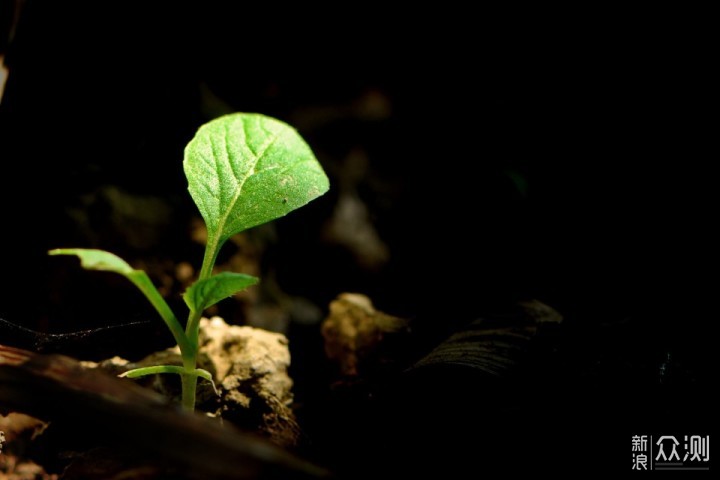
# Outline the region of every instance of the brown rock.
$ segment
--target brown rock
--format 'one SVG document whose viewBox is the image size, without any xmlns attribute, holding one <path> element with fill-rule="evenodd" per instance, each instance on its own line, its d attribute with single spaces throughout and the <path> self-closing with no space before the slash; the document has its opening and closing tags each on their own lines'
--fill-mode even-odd
<svg viewBox="0 0 720 480">
<path fill-rule="evenodd" d="M 358 374 L 363 369 L 376 366 L 384 361 L 381 346 L 385 338 L 392 334 L 404 332 L 408 329 L 408 322 L 403 319 L 386 314 L 375 309 L 370 299 L 365 295 L 354 293 L 342 293 L 330 305 L 330 314 L 323 323 L 321 331 L 325 341 L 325 351 L 327 356 L 338 364 L 340 372 L 344 375 L 353 376 Z"/>
<path fill-rule="evenodd" d="M 287 339 L 284 335 L 246 326 L 229 326 L 219 316 L 211 319 L 201 319 L 200 327 L 198 367 L 208 370 L 212 374 L 220 395 L 219 399 L 209 383 L 199 378 L 197 403 L 199 408 L 233 423 L 242 428 L 258 432 L 267 436 L 275 443 L 284 446 L 294 446 L 299 438 L 299 429 L 290 406 L 293 400 L 292 389 L 293 383 L 286 371 L 291 362 Z M 118 375 L 131 369 L 155 365 L 182 365 L 179 349 L 176 347 L 154 353 L 135 363 L 116 357 L 95 364 L 91 362 L 84 362 L 89 367 L 97 366 Z M 165 374 L 148 376 L 138 379 L 140 383 L 178 402 L 181 394 L 180 383 L 176 375 Z"/>
</svg>

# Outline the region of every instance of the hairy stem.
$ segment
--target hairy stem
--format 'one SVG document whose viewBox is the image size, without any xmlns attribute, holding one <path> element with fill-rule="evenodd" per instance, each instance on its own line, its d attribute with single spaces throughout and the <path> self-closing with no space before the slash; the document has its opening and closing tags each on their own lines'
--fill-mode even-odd
<svg viewBox="0 0 720 480">
<path fill-rule="evenodd" d="M 198 279 L 203 280 L 210 277 L 220 248 L 223 242 L 221 242 L 219 238 L 209 237 L 207 242 L 200 273 Z"/>
</svg>

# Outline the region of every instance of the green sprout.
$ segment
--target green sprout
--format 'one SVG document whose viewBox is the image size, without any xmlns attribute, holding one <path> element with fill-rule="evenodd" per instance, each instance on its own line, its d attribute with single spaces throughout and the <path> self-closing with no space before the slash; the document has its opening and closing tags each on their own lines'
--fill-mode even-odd
<svg viewBox="0 0 720 480">
<path fill-rule="evenodd" d="M 276 119 L 258 114 L 237 113 L 221 117 L 202 126 L 184 150 L 184 170 L 189 183 L 188 189 L 207 226 L 208 236 L 203 262 L 197 281 L 188 288 L 182 297 L 189 308 L 188 320 L 184 330 L 177 318 L 144 271 L 134 269 L 122 259 L 109 252 L 93 249 L 57 249 L 49 251 L 50 255 L 76 255 L 84 269 L 114 272 L 124 276 L 140 289 L 160 315 L 170 330 L 180 350 L 183 366 L 162 365 L 133 369 L 122 375 L 131 378 L 160 373 L 180 374 L 182 382 L 182 407 L 194 411 L 198 376 L 212 382 L 212 374 L 197 367 L 199 324 L 203 311 L 220 301 L 257 283 L 257 277 L 238 273 L 224 272 L 213 275 L 213 268 L 221 247 L 233 235 L 283 216 L 322 195 L 330 188 L 328 178 L 308 145 L 292 127 Z"/>
</svg>

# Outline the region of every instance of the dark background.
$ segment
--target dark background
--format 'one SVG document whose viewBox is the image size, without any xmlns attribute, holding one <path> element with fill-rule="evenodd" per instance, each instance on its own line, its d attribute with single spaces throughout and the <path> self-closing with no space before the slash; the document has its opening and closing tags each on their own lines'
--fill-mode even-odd
<svg viewBox="0 0 720 480">
<path fill-rule="evenodd" d="M 199 125 L 224 111 L 261 112 L 295 124 L 319 156 L 335 187 L 327 196 L 275 223 L 276 238 L 263 259 L 285 293 L 305 298 L 322 309 L 341 291 L 366 292 L 382 310 L 413 318 L 420 337 L 418 350 L 438 342 L 465 321 L 502 310 L 517 300 L 539 298 L 565 315 L 564 355 L 556 382 L 536 387 L 592 392 L 557 410 L 561 424 L 603 412 L 627 430 L 607 435 L 629 459 L 629 430 L 665 428 L 649 417 L 664 417 L 679 428 L 704 428 L 710 376 L 708 318 L 697 311 L 703 295 L 697 273 L 709 263 L 701 247 L 708 222 L 701 159 L 710 159 L 700 144 L 707 133 L 707 66 L 698 50 L 704 40 L 672 24 L 637 19 L 597 24 L 582 15 L 572 21 L 537 19 L 532 12 L 472 15 L 458 10 L 405 11 L 401 15 L 367 5 L 332 12 L 257 10 L 211 3 L 166 7 L 107 2 L 88 5 L 27 1 L 17 22 L 3 15 L 3 28 L 14 24 L 12 38 L 2 46 L 10 73 L 2 101 L 0 193 L 0 318 L 43 331 L 60 332 L 154 318 L 142 301 L 116 280 L 79 273 L 74 263 L 48 258 L 44 252 L 59 245 L 106 248 L 134 260 L 148 258 L 200 261 L 202 248 L 189 241 L 190 220 L 195 214 L 181 169 L 182 149 Z M 154 242 L 130 248 L 105 220 L 103 207 L 85 200 L 109 184 L 131 195 L 162 197 L 172 206 L 168 221 L 154 230 Z M 368 208 L 373 226 L 391 253 L 386 261 L 367 267 L 346 248 L 323 237 L 323 228 L 348 181 Z M 139 341 L 136 354 L 170 341 L 160 325 L 153 337 Z M 312 402 L 312 374 L 298 372 L 298 395 Z M 318 325 L 293 329 L 298 333 L 297 345 L 315 345 Z M 84 211 L 96 234 L 79 229 L 71 211 Z M 667 389 L 661 378 L 669 358 L 678 383 Z M 311 366 L 314 354 L 294 348 L 294 363 Z M 365 162 L 357 175 L 352 170 L 358 151 Z M 634 426 L 635 413 L 645 419 Z"/>
</svg>

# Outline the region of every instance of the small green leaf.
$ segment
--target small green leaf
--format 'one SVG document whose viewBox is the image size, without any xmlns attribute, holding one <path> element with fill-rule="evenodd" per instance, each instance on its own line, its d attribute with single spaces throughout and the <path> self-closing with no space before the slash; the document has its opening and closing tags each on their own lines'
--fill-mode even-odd
<svg viewBox="0 0 720 480">
<path fill-rule="evenodd" d="M 127 276 L 133 272 L 132 267 L 119 257 L 109 252 L 95 249 L 56 249 L 49 251 L 49 255 L 74 255 L 80 258 L 82 267 L 89 270 L 109 271 Z"/>
<path fill-rule="evenodd" d="M 155 374 L 166 373 L 185 374 L 186 370 L 182 366 L 168 365 L 158 365 L 156 366 L 143 367 L 129 370 L 119 375 L 122 378 L 141 378 L 139 377 Z"/>
<path fill-rule="evenodd" d="M 285 215 L 325 193 L 329 188 L 328 178 L 309 147 L 295 129 L 278 120 L 258 114 L 237 113 L 220 117 L 202 126 L 185 149 L 184 168 L 189 184 L 188 188 L 206 223 L 208 230 L 208 242 L 215 252 L 231 236 L 242 231 Z"/>
<path fill-rule="evenodd" d="M 230 272 L 222 272 L 207 279 L 197 281 L 184 293 L 183 297 L 186 303 L 191 310 L 196 312 L 200 312 L 222 300 L 258 283 L 259 279 L 255 277 L 248 275 Z"/>
<path fill-rule="evenodd" d="M 182 375 L 193 375 L 204 379 L 210 382 L 216 395 L 220 395 L 219 394 L 211 373 L 204 369 L 197 368 L 189 371 L 182 367 L 173 365 L 159 365 L 155 366 L 143 367 L 129 370 L 119 375 L 120 378 L 128 378 L 132 379 L 155 374 L 170 373 Z"/>
</svg>

